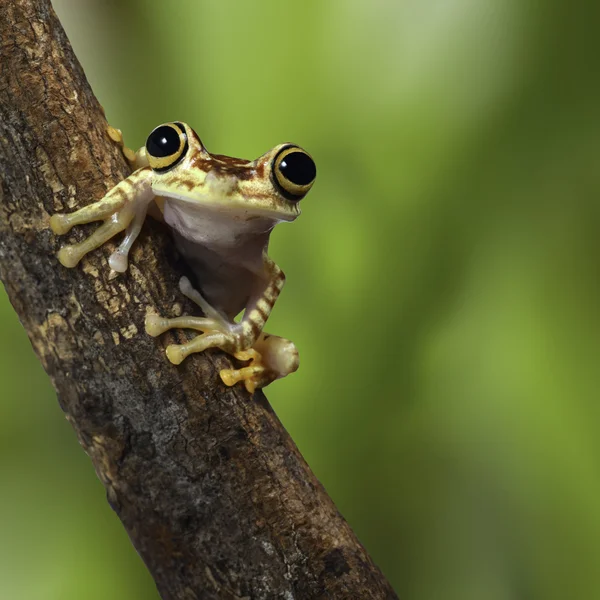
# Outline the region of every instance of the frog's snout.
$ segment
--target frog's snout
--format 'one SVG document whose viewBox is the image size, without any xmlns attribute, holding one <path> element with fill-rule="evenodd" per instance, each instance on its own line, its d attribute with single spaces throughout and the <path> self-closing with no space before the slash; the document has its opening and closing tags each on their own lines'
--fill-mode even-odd
<svg viewBox="0 0 600 600">
<path fill-rule="evenodd" d="M 226 196 L 232 193 L 235 189 L 238 182 L 237 178 L 233 175 L 218 173 L 214 168 L 206 174 L 205 185 L 209 188 L 209 193 L 222 196 Z"/>
</svg>

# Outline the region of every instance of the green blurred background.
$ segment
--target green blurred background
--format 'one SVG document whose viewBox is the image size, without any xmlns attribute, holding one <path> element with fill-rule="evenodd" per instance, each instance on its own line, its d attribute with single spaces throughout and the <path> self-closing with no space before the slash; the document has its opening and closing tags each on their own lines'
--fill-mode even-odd
<svg viewBox="0 0 600 600">
<path fill-rule="evenodd" d="M 190 122 L 211 151 L 252 158 L 281 141 L 297 141 L 314 155 L 320 173 L 299 221 L 275 229 L 270 253 L 287 273 L 288 281 L 268 328 L 295 341 L 303 358 L 300 372 L 268 388 L 269 399 L 321 481 L 403 600 L 600 599 L 600 373 L 600 292 L 599 11 L 591 1 L 513 0 L 347 0 L 259 1 L 57 0 L 53 2 L 110 122 L 124 130 L 128 145 L 139 147 L 153 126 L 172 119 Z M 1 300 L 0 507 L 0 597 L 4 600 L 157 599 L 152 582 L 111 509 L 3 292 Z"/>
</svg>

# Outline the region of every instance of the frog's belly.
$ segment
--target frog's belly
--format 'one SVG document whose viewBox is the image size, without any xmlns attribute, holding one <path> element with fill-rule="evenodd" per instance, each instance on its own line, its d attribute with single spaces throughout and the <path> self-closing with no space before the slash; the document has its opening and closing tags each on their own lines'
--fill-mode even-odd
<svg viewBox="0 0 600 600">
<path fill-rule="evenodd" d="M 174 236 L 177 247 L 192 270 L 194 277 L 194 285 L 211 305 L 223 312 L 231 319 L 246 307 L 257 286 L 257 277 L 253 272 L 242 266 L 223 259 L 218 253 L 203 246 L 194 243 L 183 237 L 176 231 Z"/>
<path fill-rule="evenodd" d="M 261 279 L 259 275 L 263 269 L 262 253 L 268 240 L 269 231 L 255 231 L 254 226 L 249 230 L 247 221 L 245 227 L 241 227 L 239 222 L 229 216 L 201 207 L 191 207 L 180 202 L 167 199 L 164 208 L 164 220 L 173 228 L 176 245 L 193 271 L 195 278 L 194 284 L 210 304 L 232 318 L 247 306 L 249 298 L 261 290 Z M 262 229 L 267 227 L 263 222 Z"/>
</svg>

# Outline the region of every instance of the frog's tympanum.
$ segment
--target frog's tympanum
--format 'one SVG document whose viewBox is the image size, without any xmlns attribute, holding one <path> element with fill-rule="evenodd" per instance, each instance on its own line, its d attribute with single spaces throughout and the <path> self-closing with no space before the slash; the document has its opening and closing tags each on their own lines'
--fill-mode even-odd
<svg viewBox="0 0 600 600">
<path fill-rule="evenodd" d="M 264 325 L 284 284 L 284 273 L 267 254 L 269 234 L 277 222 L 294 220 L 300 213 L 299 201 L 308 193 L 316 177 L 315 163 L 303 149 L 288 143 L 277 146 L 253 161 L 208 153 L 195 132 L 186 123 L 174 122 L 161 125 L 151 132 L 144 148 L 128 155 L 138 169 L 108 192 L 102 199 L 71 214 L 54 214 L 49 224 L 56 234 L 65 234 L 75 225 L 98 221 L 104 222 L 93 234 L 81 243 L 62 247 L 57 256 L 65 267 L 75 267 L 84 255 L 100 246 L 119 232 L 125 231 L 124 239 L 108 260 L 114 271 L 123 272 L 128 269 L 128 254 L 140 231 L 150 205 L 154 202 L 168 225 L 172 228 L 178 248 L 191 267 L 199 290 L 194 289 L 186 277 L 180 279 L 180 290 L 202 308 L 205 317 L 184 316 L 167 319 L 152 313 L 147 316 L 145 326 L 147 333 L 155 337 L 172 328 L 184 328 L 203 332 L 187 343 L 167 346 L 166 355 L 172 363 L 179 364 L 189 355 L 210 348 L 219 348 L 240 360 L 250 362 L 243 368 L 221 370 L 221 378 L 228 386 L 242 381 L 250 392 L 297 370 L 299 362 L 297 350 L 291 341 L 262 332 Z M 122 138 L 118 130 L 109 127 L 109 135 L 122 145 Z M 233 318 L 245 308 L 244 315 L 238 323 Z"/>
</svg>

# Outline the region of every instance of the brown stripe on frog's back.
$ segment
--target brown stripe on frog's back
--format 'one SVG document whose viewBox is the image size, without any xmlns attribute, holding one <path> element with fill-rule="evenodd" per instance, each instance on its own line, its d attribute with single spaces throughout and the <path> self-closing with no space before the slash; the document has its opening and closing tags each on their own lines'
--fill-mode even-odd
<svg viewBox="0 0 600 600">
<path fill-rule="evenodd" d="M 216 160 L 225 164 L 233 166 L 239 166 L 246 165 L 251 162 L 251 160 L 232 157 L 226 155 L 212 154 L 211 153 L 211 157 Z"/>
<path fill-rule="evenodd" d="M 191 157 L 189 167 L 193 169 L 198 169 L 207 172 L 211 169 L 213 165 L 213 161 L 210 159 L 206 159 L 202 154 L 198 154 L 198 153 Z"/>
<path fill-rule="evenodd" d="M 256 166 L 255 168 L 257 177 L 261 179 L 264 178 L 265 172 L 265 163 L 261 160 Z"/>
<path fill-rule="evenodd" d="M 251 166 L 251 161 L 219 155 L 213 155 L 213 169 L 219 173 L 223 173 L 234 176 L 241 181 L 250 180 L 256 176 L 256 171 L 253 165 Z"/>
<path fill-rule="evenodd" d="M 255 174 L 254 168 L 247 166 L 252 161 L 229 157 L 222 155 L 210 155 L 210 159 L 200 155 L 196 155 L 191 158 L 190 163 L 190 168 L 202 170 L 207 173 L 214 170 L 217 174 L 224 173 L 232 175 L 241 180 L 247 180 L 252 178 Z"/>
</svg>

